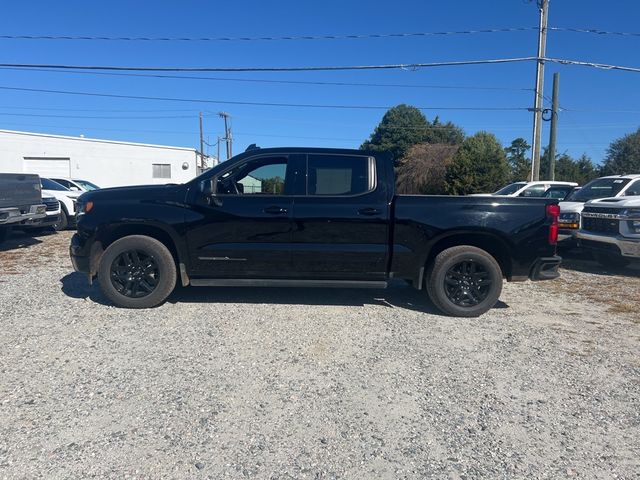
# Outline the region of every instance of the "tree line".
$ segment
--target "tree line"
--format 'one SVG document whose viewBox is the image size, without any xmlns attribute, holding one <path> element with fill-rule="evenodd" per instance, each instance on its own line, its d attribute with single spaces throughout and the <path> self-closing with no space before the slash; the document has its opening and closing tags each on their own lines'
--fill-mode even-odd
<svg viewBox="0 0 640 480">
<path fill-rule="evenodd" d="M 490 193 L 511 182 L 529 180 L 531 175 L 530 146 L 524 138 L 516 138 L 505 149 L 492 133 L 482 131 L 468 137 L 461 128 L 450 122 L 443 123 L 437 116 L 431 123 L 416 107 L 402 104 L 388 110 L 369 138 L 361 145 L 362 149 L 387 152 L 393 157 L 397 175 L 398 192 L 403 193 L 436 194 L 453 194 Z M 555 164 L 555 179 L 559 181 L 572 181 L 582 185 L 599 176 L 618 174 L 640 173 L 640 129 L 612 142 L 602 165 L 597 165 L 585 154 L 575 159 L 566 153 L 557 154 Z M 550 164 L 549 153 L 545 148 L 541 160 L 540 179 L 550 179 Z"/>
</svg>

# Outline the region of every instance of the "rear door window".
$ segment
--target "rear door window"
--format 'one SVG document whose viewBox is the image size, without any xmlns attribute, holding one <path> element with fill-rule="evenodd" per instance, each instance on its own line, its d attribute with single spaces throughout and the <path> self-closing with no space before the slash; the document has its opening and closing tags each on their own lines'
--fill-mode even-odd
<svg viewBox="0 0 640 480">
<path fill-rule="evenodd" d="M 525 197 L 544 197 L 545 195 L 546 189 L 545 185 L 539 184 L 541 185 L 534 185 L 524 190 L 520 195 L 520 196 Z"/>
<path fill-rule="evenodd" d="M 373 158 L 362 156 L 330 155 L 309 155 L 307 166 L 307 194 L 311 196 L 351 196 L 365 193 L 375 189 L 375 162 Z"/>
</svg>

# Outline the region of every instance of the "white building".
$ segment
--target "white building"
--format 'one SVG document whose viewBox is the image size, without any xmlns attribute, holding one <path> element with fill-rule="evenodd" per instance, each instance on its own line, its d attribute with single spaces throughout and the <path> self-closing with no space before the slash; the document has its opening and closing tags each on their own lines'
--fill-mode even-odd
<svg viewBox="0 0 640 480">
<path fill-rule="evenodd" d="M 43 177 L 69 178 L 87 180 L 103 187 L 148 184 L 183 183 L 200 173 L 202 167 L 200 154 L 191 148 L 136 143 L 15 131 L 0 130 L 0 172 L 17 173 L 36 173 Z"/>
</svg>

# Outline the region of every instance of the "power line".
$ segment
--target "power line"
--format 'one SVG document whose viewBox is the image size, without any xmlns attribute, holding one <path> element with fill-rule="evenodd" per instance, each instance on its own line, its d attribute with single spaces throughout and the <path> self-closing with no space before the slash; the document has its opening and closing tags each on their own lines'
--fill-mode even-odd
<svg viewBox="0 0 640 480">
<path fill-rule="evenodd" d="M 290 72 L 313 71 L 353 71 L 376 70 L 416 70 L 427 68 L 516 63 L 534 61 L 547 61 L 565 65 L 576 65 L 608 70 L 619 70 L 640 73 L 640 68 L 584 61 L 556 58 L 540 57 L 522 57 L 476 60 L 455 61 L 420 63 L 398 64 L 360 65 L 335 66 L 270 67 L 153 67 L 131 66 L 102 66 L 47 64 L 24 64 L 4 63 L 0 64 L 0 68 L 17 68 L 29 70 L 55 69 L 77 71 L 91 71 L 95 70 L 118 71 L 171 72 Z"/>
<path fill-rule="evenodd" d="M 150 37 L 116 36 L 45 35 L 0 35 L 0 39 L 19 40 L 39 40 L 106 41 L 149 42 L 241 42 L 264 41 L 335 40 L 374 39 L 420 37 L 498 33 L 535 31 L 536 27 L 509 27 L 505 28 L 475 29 L 453 31 L 419 32 L 377 34 L 311 35 L 240 37 Z"/>
<path fill-rule="evenodd" d="M 18 91 L 38 93 L 44 93 L 98 97 L 132 99 L 143 100 L 217 104 L 240 105 L 282 107 L 311 108 L 344 109 L 387 110 L 392 106 L 357 105 L 304 104 L 291 103 L 259 102 L 220 100 L 168 97 L 144 96 L 86 92 L 44 89 L 4 86 L 0 86 L 0 90 Z M 472 111 L 518 111 L 527 110 L 527 107 L 415 107 L 421 110 L 449 110 Z"/>
<path fill-rule="evenodd" d="M 566 32 L 578 33 L 593 34 L 604 36 L 610 35 L 617 36 L 627 36 L 640 37 L 640 33 L 636 32 L 630 32 L 610 31 L 594 29 L 589 29 L 566 27 L 549 27 L 548 29 L 553 31 Z"/>
<path fill-rule="evenodd" d="M 187 118 L 191 119 L 195 118 L 194 115 L 182 115 L 160 116 L 107 116 L 93 115 L 89 116 L 79 115 L 68 115 L 46 114 L 19 113 L 9 112 L 0 112 L 0 116 L 36 117 L 49 118 L 66 118 L 89 119 L 111 119 L 115 120 L 130 119 L 138 120 L 139 119 L 170 119 Z"/>
<path fill-rule="evenodd" d="M 573 65 L 589 67 L 600 69 L 609 70 L 615 70 L 631 72 L 636 73 L 640 73 L 640 68 L 636 67 L 632 67 L 599 63 L 593 62 L 582 61 L 565 59 L 553 58 L 546 58 L 543 60 L 564 65 Z"/>
<path fill-rule="evenodd" d="M 338 66 L 312 66 L 290 67 L 161 67 L 123 66 L 100 66 L 53 64 L 34 64 L 0 63 L 0 67 L 6 67 L 31 69 L 91 70 L 124 71 L 163 72 L 287 72 L 310 71 L 342 71 L 365 70 L 391 70 L 395 69 L 408 70 L 414 70 L 426 68 L 494 64 L 525 62 L 539 59 L 536 57 L 517 57 L 509 58 L 457 61 L 399 64 L 360 65 Z"/>
<path fill-rule="evenodd" d="M 280 84 L 305 85 L 340 86 L 397 88 L 438 89 L 481 90 L 524 91 L 531 91 L 534 89 L 519 87 L 493 86 L 457 85 L 415 84 L 347 82 L 278 80 L 266 79 L 251 79 L 216 77 L 190 76 L 182 75 L 150 74 L 85 71 L 67 70 L 45 69 L 36 69 L 15 67 L 0 67 L 6 70 L 49 72 L 55 73 L 116 76 L 144 78 L 158 78 L 191 80 L 216 81 Z"/>
</svg>

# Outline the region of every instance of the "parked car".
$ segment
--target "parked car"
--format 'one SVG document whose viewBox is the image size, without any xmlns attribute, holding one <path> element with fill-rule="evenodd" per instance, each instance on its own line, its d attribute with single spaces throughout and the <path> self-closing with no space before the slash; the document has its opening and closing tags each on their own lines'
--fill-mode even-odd
<svg viewBox="0 0 640 480">
<path fill-rule="evenodd" d="M 4 241 L 13 227 L 22 226 L 27 225 L 45 218 L 46 214 L 46 207 L 42 202 L 40 180 L 37 175 L 27 174 L 14 174 L 0 173 L 0 243 Z"/>
<path fill-rule="evenodd" d="M 76 203 L 77 199 L 81 194 L 81 192 L 75 192 L 48 178 L 41 178 L 42 188 L 43 195 L 51 196 L 55 198 L 60 202 L 61 206 L 60 221 L 53 226 L 57 230 L 64 230 L 75 225 Z"/>
<path fill-rule="evenodd" d="M 534 181 L 532 182 L 516 182 L 508 185 L 493 193 L 475 194 L 471 196 L 499 196 L 522 197 L 554 198 L 562 201 L 578 184 L 574 182 L 550 181 Z"/>
<path fill-rule="evenodd" d="M 50 179 L 64 186 L 70 190 L 74 191 L 82 192 L 94 190 L 101 188 L 95 184 L 86 180 L 77 179 L 55 178 Z"/>
<path fill-rule="evenodd" d="M 634 260 L 640 261 L 640 196 L 624 198 L 609 198 L 589 201 L 585 205 L 581 214 L 582 218 L 581 228 L 576 235 L 580 246 L 592 251 L 597 261 L 604 266 L 623 266 Z"/>
<path fill-rule="evenodd" d="M 393 160 L 380 153 L 351 150 L 300 148 L 251 149 L 183 184 L 100 189 L 82 194 L 78 202 L 78 231 L 71 240 L 70 253 L 75 270 L 87 273 L 90 280 L 97 276 L 103 293 L 118 307 L 141 308 L 157 306 L 169 296 L 178 277 L 183 285 L 203 286 L 350 287 L 384 288 L 392 278 L 409 280 L 416 289 L 426 289 L 435 306 L 449 315 L 479 316 L 496 304 L 505 278 L 512 281 L 556 279 L 561 259 L 556 254 L 558 203 L 555 199 L 533 198 L 395 195 Z M 260 188 L 245 190 L 240 186 L 247 177 L 260 181 Z"/>
<path fill-rule="evenodd" d="M 570 246 L 575 244 L 576 234 L 580 227 L 581 212 L 586 202 L 592 200 L 610 197 L 617 197 L 617 198 L 640 195 L 640 175 L 618 175 L 598 178 L 589 182 L 581 188 L 571 193 L 564 201 L 560 202 L 561 213 L 560 218 L 559 245 L 564 246 Z"/>
</svg>

